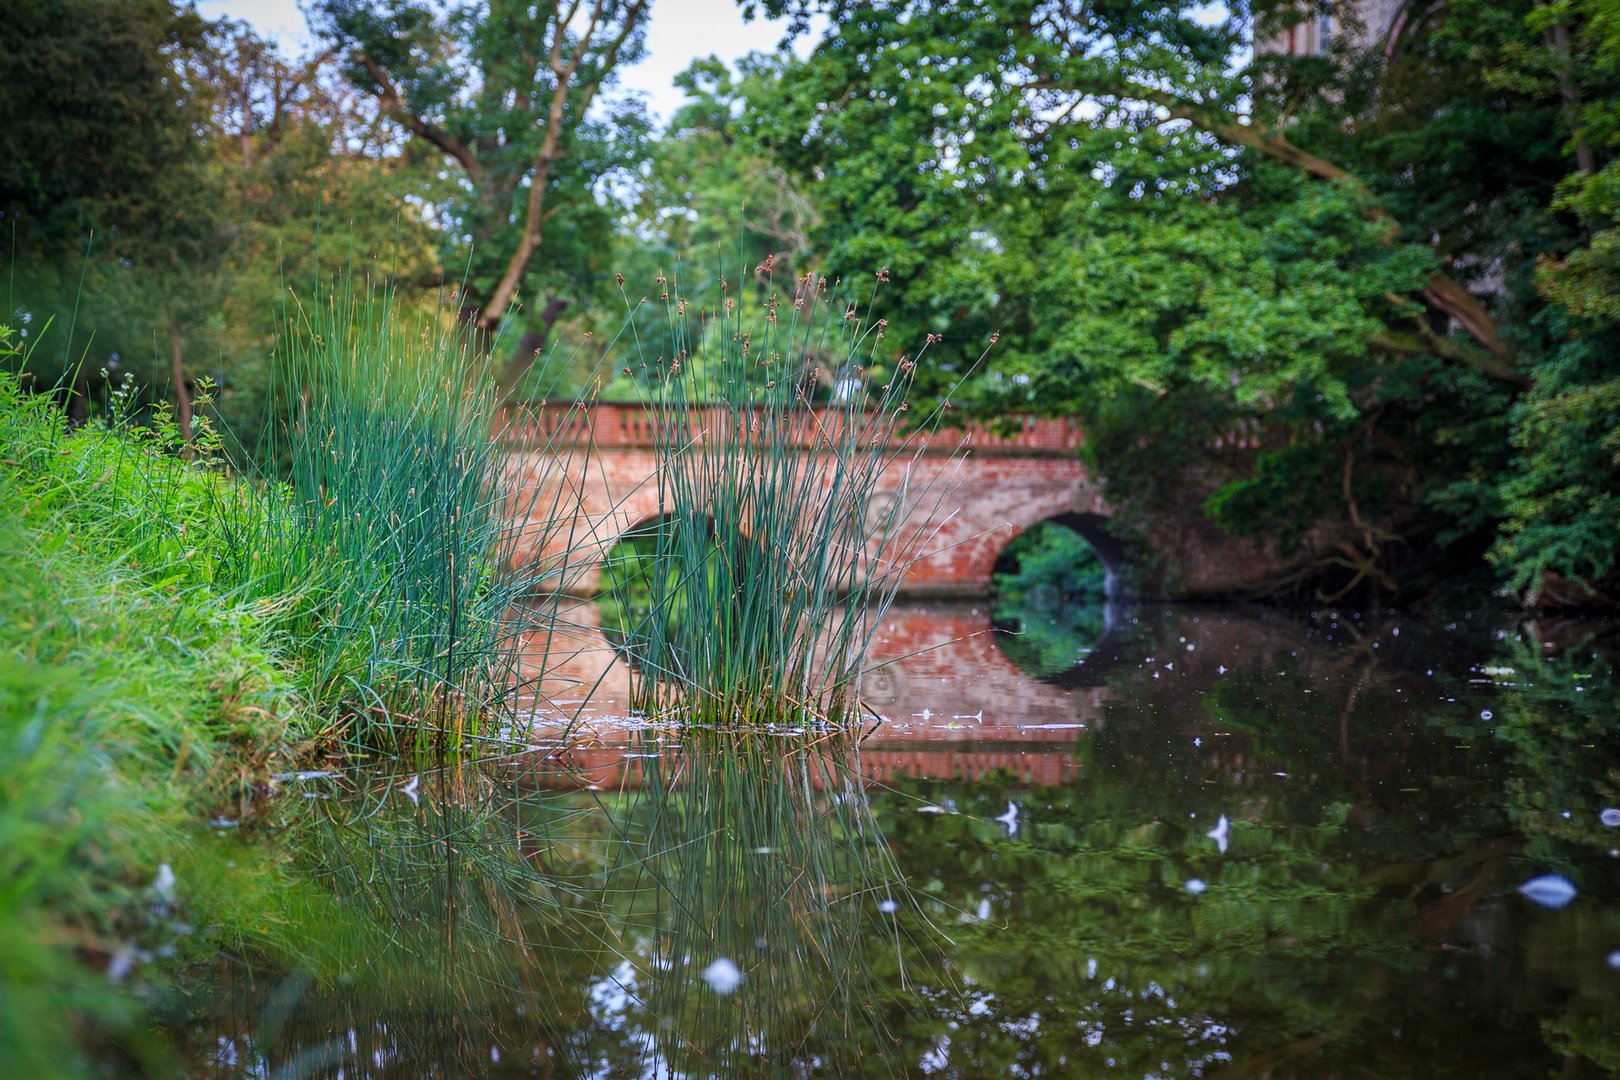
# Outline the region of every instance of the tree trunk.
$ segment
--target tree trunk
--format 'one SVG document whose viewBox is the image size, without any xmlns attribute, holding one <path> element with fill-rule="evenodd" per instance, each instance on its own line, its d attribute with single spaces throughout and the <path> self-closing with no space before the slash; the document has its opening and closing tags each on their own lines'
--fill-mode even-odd
<svg viewBox="0 0 1620 1080">
<path fill-rule="evenodd" d="M 172 353 L 172 363 L 171 374 L 175 395 L 175 406 L 177 421 L 183 441 L 188 444 L 192 441 L 192 404 L 186 384 L 182 363 L 183 357 L 182 342 L 177 315 L 171 307 L 169 323 Z"/>
<path fill-rule="evenodd" d="M 538 317 L 537 326 L 526 330 L 521 337 L 517 349 L 501 370 L 497 385 L 497 401 L 504 405 L 532 367 L 537 356 L 544 347 L 557 319 L 569 301 L 556 297 L 551 297 Z"/>
<path fill-rule="evenodd" d="M 253 163 L 251 132 L 252 132 L 252 97 L 247 68 L 245 64 L 240 73 L 238 93 L 238 103 L 242 114 L 239 134 L 243 169 L 251 168 Z"/>
<path fill-rule="evenodd" d="M 73 381 L 69 395 L 68 406 L 68 414 L 70 426 L 77 428 L 84 427 L 88 420 L 88 381 L 80 374 L 76 374 Z"/>
<path fill-rule="evenodd" d="M 1581 102 L 1571 60 L 1568 28 L 1561 23 L 1552 28 L 1551 34 L 1554 52 L 1558 59 L 1560 89 L 1565 105 L 1565 112 L 1575 145 L 1578 169 L 1585 176 L 1592 176 L 1596 170 L 1595 156 L 1585 138 L 1580 119 Z"/>
</svg>

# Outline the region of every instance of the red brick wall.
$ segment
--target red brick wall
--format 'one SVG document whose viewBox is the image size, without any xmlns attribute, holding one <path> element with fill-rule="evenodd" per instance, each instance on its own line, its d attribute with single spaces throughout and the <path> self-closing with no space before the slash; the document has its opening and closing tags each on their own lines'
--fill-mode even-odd
<svg viewBox="0 0 1620 1080">
<path fill-rule="evenodd" d="M 979 429 L 939 432 L 922 451 L 890 466 L 880 481 L 879 503 L 909 481 L 913 510 L 899 539 L 899 551 L 920 555 L 902 586 L 910 594 L 973 595 L 985 592 L 996 556 L 1017 533 L 1044 518 L 1070 511 L 1107 513 L 1100 492 L 1075 454 L 1081 432 L 1066 421 L 1026 418 L 1020 435 L 1000 440 Z M 511 466 L 520 483 L 514 514 L 531 507 L 568 506 L 578 497 L 584 515 L 543 535 L 538 529 L 524 541 L 517 558 L 561 560 L 571 550 L 575 565 L 563 589 L 588 594 L 596 589 L 597 568 L 609 547 L 627 529 L 660 514 L 651 415 L 639 407 L 599 405 L 590 411 L 550 407 L 525 409 L 514 416 L 507 436 L 514 448 Z"/>
</svg>

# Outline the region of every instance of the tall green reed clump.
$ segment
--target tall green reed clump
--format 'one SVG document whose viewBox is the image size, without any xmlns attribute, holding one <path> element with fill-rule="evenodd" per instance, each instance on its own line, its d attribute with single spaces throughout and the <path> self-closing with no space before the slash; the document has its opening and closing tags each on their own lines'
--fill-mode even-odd
<svg viewBox="0 0 1620 1080">
<path fill-rule="evenodd" d="M 264 484 L 258 505 L 239 515 L 233 536 L 241 575 L 296 643 L 323 701 L 359 722 L 358 737 L 404 723 L 418 734 L 430 729 L 455 739 L 488 731 L 522 684 L 519 656 L 542 614 L 519 606 L 543 578 L 565 576 L 568 564 L 526 557 L 547 548 L 547 537 L 573 521 L 572 508 L 543 473 L 551 467 L 566 468 L 566 456 L 529 455 L 527 467 L 513 465 L 488 370 L 488 352 L 435 307 L 407 307 L 388 290 L 339 285 L 291 318 L 280 363 L 291 412 L 276 455 L 290 463 L 291 484 Z"/>
<path fill-rule="evenodd" d="M 694 320 L 674 285 L 665 295 L 670 330 L 667 344 L 650 363 L 646 405 L 654 431 L 662 525 L 654 533 L 650 571 L 639 573 L 648 595 L 628 630 L 633 658 L 632 705 L 649 712 L 684 711 L 695 721 L 748 724 L 801 720 L 811 711 L 837 723 L 850 715 L 873 631 L 928 541 L 914 520 L 930 516 L 946 493 L 941 472 L 916 468 L 940 414 L 908 424 L 906 395 L 916 366 L 913 359 L 877 367 L 885 323 L 853 308 L 834 311 L 823 280 L 811 275 L 794 283 L 790 296 L 772 292 L 756 325 L 746 324 L 732 294 Z M 829 404 L 816 403 L 819 374 L 831 374 L 836 394 Z M 880 387 L 870 385 L 877 370 L 892 372 Z"/>
</svg>

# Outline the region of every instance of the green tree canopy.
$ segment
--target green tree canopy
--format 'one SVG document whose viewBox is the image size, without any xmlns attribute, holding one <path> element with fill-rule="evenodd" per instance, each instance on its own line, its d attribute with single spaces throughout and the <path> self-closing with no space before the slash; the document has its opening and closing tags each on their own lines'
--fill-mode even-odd
<svg viewBox="0 0 1620 1080">
<path fill-rule="evenodd" d="M 1238 3 L 1219 13 L 1197 4 L 850 2 L 765 4 L 770 14 L 826 12 L 834 27 L 805 63 L 786 67 L 772 94 L 750 100 L 757 137 L 807 183 L 826 220 L 816 236 L 833 272 L 867 274 L 889 267 L 891 340 L 941 335 L 936 389 L 949 388 L 997 340 L 964 402 L 991 416 L 1023 409 L 1081 415 L 1111 496 L 1151 545 L 1153 519 L 1185 510 L 1282 544 L 1309 541 L 1302 572 L 1273 587 L 1316 586 L 1336 593 L 1366 582 L 1405 592 L 1477 564 L 1505 510 L 1503 478 L 1524 467 L 1510 445 L 1528 419 L 1514 408 L 1561 348 L 1547 292 L 1535 289 L 1537 258 L 1579 246 L 1580 223 L 1553 203 L 1560 183 L 1600 149 L 1576 128 L 1613 90 L 1597 67 L 1582 73 L 1573 110 L 1548 15 L 1531 5 L 1453 5 L 1407 16 L 1376 36 L 1341 9 L 1333 48 L 1309 57 L 1251 48 L 1320 13 L 1304 4 Z M 1591 577 L 1567 559 L 1551 569 Z M 1503 565 L 1528 565 L 1502 548 Z"/>
<path fill-rule="evenodd" d="M 385 115 L 438 153 L 459 175 L 459 190 L 439 208 L 448 237 L 458 239 L 467 260 L 460 293 L 463 318 L 492 335 L 522 298 L 547 296 L 544 306 L 518 317 L 524 332 L 500 379 L 502 393 L 510 393 L 526 373 L 564 307 L 609 273 L 601 258 L 610 247 L 616 216 L 606 189 L 640 158 L 648 123 L 637 99 L 598 100 L 621 66 L 641 57 L 648 0 L 600 0 L 592 5 L 496 2 L 441 5 L 400 0 L 325 0 L 315 8 L 321 34 L 344 54 L 348 79 L 373 96 Z"/>
</svg>

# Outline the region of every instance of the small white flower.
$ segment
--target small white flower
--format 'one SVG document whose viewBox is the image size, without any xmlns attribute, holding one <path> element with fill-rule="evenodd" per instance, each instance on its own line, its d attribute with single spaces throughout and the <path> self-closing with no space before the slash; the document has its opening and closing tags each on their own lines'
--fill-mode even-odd
<svg viewBox="0 0 1620 1080">
<path fill-rule="evenodd" d="M 163 863 L 159 867 L 150 891 L 160 900 L 164 902 L 171 902 L 174 897 L 174 889 L 177 879 L 169 864 Z"/>
</svg>

